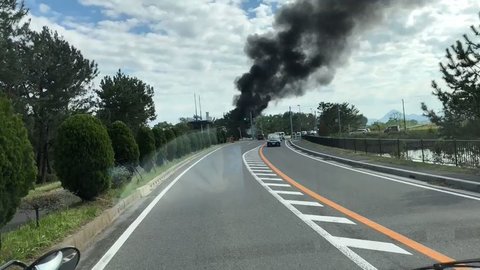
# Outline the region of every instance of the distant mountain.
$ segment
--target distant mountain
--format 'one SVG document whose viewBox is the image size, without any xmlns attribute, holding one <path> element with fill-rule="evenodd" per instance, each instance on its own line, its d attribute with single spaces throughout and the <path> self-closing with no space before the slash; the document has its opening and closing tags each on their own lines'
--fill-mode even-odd
<svg viewBox="0 0 480 270">
<path fill-rule="evenodd" d="M 398 115 L 401 119 L 403 115 L 400 111 L 396 110 L 391 110 L 381 118 L 379 119 L 369 119 L 368 124 L 372 124 L 377 121 L 384 123 L 388 122 L 389 119 L 397 115 L 397 117 Z M 414 114 L 407 114 L 405 118 L 407 119 L 405 120 L 415 120 L 419 122 L 420 123 L 428 123 L 429 121 L 430 120 L 426 117 L 422 115 Z"/>
</svg>

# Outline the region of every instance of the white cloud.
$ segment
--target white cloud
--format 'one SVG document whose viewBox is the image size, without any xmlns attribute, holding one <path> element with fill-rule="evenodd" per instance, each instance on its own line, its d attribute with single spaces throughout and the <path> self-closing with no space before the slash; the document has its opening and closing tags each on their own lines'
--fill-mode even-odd
<svg viewBox="0 0 480 270">
<path fill-rule="evenodd" d="M 49 12 L 50 11 L 50 7 L 47 5 L 43 3 L 40 3 L 39 6 L 39 11 L 44 14 Z"/>
<path fill-rule="evenodd" d="M 273 18 L 272 6 L 288 2 L 284 0 L 266 0 L 257 7 L 249 11 L 241 10 L 241 0 L 221 0 L 217 1 L 203 0 L 162 1 L 148 0 L 79 0 L 83 5 L 100 7 L 106 19 L 95 23 L 64 16 L 49 16 L 46 9 L 39 6 L 40 14 L 32 14 L 32 27 L 39 29 L 44 24 L 58 31 L 73 45 L 81 49 L 85 56 L 98 62 L 102 76 L 111 75 L 120 68 L 154 86 L 158 121 L 177 121 L 179 117 L 193 115 L 193 91 L 202 95 L 203 112 L 208 111 L 216 118 L 231 109 L 233 95 L 237 93 L 234 86 L 234 79 L 249 69 L 249 61 L 243 52 L 247 36 L 254 33 L 261 33 L 271 30 Z M 419 113 L 419 102 L 424 101 L 435 104 L 430 94 L 430 80 L 439 78 L 438 65 L 444 54 L 443 49 L 468 30 L 469 25 L 479 22 L 475 12 L 480 11 L 480 4 L 473 0 L 452 1 L 445 0 L 430 4 L 415 11 L 402 13 L 378 26 L 366 36 L 362 37 L 347 66 L 338 69 L 335 79 L 329 87 L 315 87 L 303 97 L 286 99 L 272 104 L 266 113 L 280 112 L 298 104 L 306 108 L 313 108 L 321 100 L 346 101 L 356 104 L 367 116 L 378 117 L 391 109 L 398 108 L 401 98 L 406 98 L 408 112 Z M 52 12 L 57 11 L 52 4 Z M 254 18 L 249 18 L 249 14 L 254 14 Z"/>
</svg>

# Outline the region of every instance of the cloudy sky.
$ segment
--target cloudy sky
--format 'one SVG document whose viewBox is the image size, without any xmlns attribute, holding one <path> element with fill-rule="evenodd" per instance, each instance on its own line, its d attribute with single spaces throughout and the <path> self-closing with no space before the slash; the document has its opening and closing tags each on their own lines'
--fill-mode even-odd
<svg viewBox="0 0 480 270">
<path fill-rule="evenodd" d="M 177 122 L 179 117 L 190 117 L 194 114 L 193 93 L 201 94 L 203 112 L 209 111 L 215 118 L 232 109 L 232 97 L 235 93 L 234 80 L 248 70 L 251 63 L 242 50 L 249 34 L 270 32 L 275 13 L 287 0 L 76 0 L 25 0 L 30 12 L 32 28 L 38 30 L 45 25 L 57 31 L 68 41 L 82 51 L 85 56 L 97 62 L 101 73 L 97 81 L 97 86 L 102 76 L 113 75 L 119 68 L 127 73 L 143 80 L 155 88 L 155 101 L 158 121 Z M 407 114 L 414 113 L 421 114 L 420 102 L 424 101 L 439 110 L 440 104 L 432 97 L 430 83 L 432 79 L 439 79 L 438 64 L 445 54 L 444 49 L 468 31 L 471 24 L 479 25 L 480 0 L 437 0 L 417 9 L 399 11 L 359 38 L 347 64 L 339 69 L 333 82 L 328 86 L 319 87 L 312 83 L 306 95 L 273 102 L 265 112 L 266 114 L 284 112 L 290 107 L 309 113 L 320 101 L 347 102 L 354 104 L 369 118 L 379 118 L 392 109 L 401 109 L 401 98 L 405 99 Z"/>
</svg>

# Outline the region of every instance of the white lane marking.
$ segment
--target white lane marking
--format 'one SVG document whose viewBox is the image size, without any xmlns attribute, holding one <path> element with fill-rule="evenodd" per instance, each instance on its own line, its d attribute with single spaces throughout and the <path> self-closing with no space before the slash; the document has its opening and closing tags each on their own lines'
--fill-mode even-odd
<svg viewBox="0 0 480 270">
<path fill-rule="evenodd" d="M 256 173 L 257 176 L 278 176 L 276 174 L 270 173 Z"/>
<path fill-rule="evenodd" d="M 303 193 L 295 191 L 283 191 L 271 190 L 277 194 L 293 195 L 303 195 Z"/>
<path fill-rule="evenodd" d="M 354 222 L 346 218 L 342 217 L 331 216 L 313 215 L 304 215 L 304 218 L 307 219 L 314 221 L 327 222 L 334 223 L 351 224 L 355 224 Z"/>
<path fill-rule="evenodd" d="M 262 172 L 269 173 L 273 173 L 273 172 L 272 170 L 260 169 L 252 169 L 252 171 L 254 171 L 256 173 L 264 173 Z"/>
<path fill-rule="evenodd" d="M 345 245 L 342 245 L 336 241 L 335 237 L 330 234 L 316 223 L 314 221 L 310 220 L 304 218 L 302 213 L 292 205 L 289 203 L 269 187 L 267 186 L 262 186 L 270 193 L 288 209 L 298 217 L 311 228 L 322 237 L 362 269 L 367 270 L 378 270 L 376 268 Z M 247 165 L 247 168 L 250 172 L 256 181 L 261 185 L 262 183 L 261 179 L 253 173 Z M 245 153 L 242 158 L 246 164 L 245 155 L 254 151 L 258 151 L 258 147 Z"/>
<path fill-rule="evenodd" d="M 259 178 L 263 181 L 282 181 L 283 183 L 283 179 L 277 178 Z"/>
<path fill-rule="evenodd" d="M 410 255 L 412 255 L 411 253 L 405 250 L 394 244 L 386 242 L 375 241 L 359 239 L 339 237 L 335 237 L 336 239 L 339 243 L 352 248 L 357 248 L 373 250 L 388 252 L 395 253 Z"/>
<path fill-rule="evenodd" d="M 297 205 L 310 206 L 314 206 L 323 207 L 323 205 L 317 202 L 307 201 L 288 200 L 285 201 L 293 205 Z"/>
<path fill-rule="evenodd" d="M 356 169 L 328 161 L 326 161 L 316 157 L 311 157 L 293 148 L 287 144 L 287 148 L 296 153 L 304 156 L 311 159 L 328 164 L 345 169 L 356 172 L 376 177 L 390 181 L 404 184 L 421 188 L 425 189 L 439 192 L 460 197 L 466 198 L 478 201 L 480 201 L 480 197 L 476 197 L 459 193 L 454 192 L 452 191 L 448 191 L 433 187 L 415 183 L 409 182 L 404 180 L 396 179 L 377 174 Z"/>
<path fill-rule="evenodd" d="M 91 270 L 101 270 L 105 268 L 110 261 L 135 230 L 138 226 L 149 213 L 158 202 L 172 187 L 181 177 L 196 165 L 203 160 L 212 154 L 226 146 L 222 146 L 207 154 L 198 160 L 187 168 L 181 173 L 164 189 L 158 194 L 155 198 L 142 212 L 129 226 L 116 241 L 103 256 Z"/>
<path fill-rule="evenodd" d="M 272 183 L 265 183 L 264 181 L 264 184 L 268 186 L 275 187 L 275 186 L 278 187 L 292 187 L 288 184 L 284 184 Z"/>
</svg>

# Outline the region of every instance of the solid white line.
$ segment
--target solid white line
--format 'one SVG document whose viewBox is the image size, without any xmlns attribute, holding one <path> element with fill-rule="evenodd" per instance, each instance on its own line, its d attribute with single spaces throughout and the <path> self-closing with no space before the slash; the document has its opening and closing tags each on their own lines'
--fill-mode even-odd
<svg viewBox="0 0 480 270">
<path fill-rule="evenodd" d="M 411 253 L 400 247 L 392 243 L 376 241 L 367 240 L 350 238 L 339 237 L 335 237 L 336 241 L 341 244 L 352 248 L 357 248 L 373 250 L 388 252 L 395 253 L 410 255 L 412 255 Z"/>
<path fill-rule="evenodd" d="M 277 176 L 277 174 L 269 173 L 256 173 L 257 176 Z"/>
<path fill-rule="evenodd" d="M 270 188 L 267 186 L 263 186 L 269 192 L 288 209 L 298 217 L 311 228 L 322 237 L 362 269 L 367 270 L 376 270 L 376 268 L 349 248 L 347 246 L 339 244 L 335 239 L 335 237 L 330 234 L 316 223 L 314 221 L 310 220 L 304 218 L 302 213 L 292 205 Z M 262 184 L 262 180 L 258 177 L 247 167 L 250 172 L 256 181 L 260 184 Z M 258 147 L 245 153 L 242 158 L 246 164 L 245 155 L 253 151 L 258 151 Z"/>
<path fill-rule="evenodd" d="M 251 170 L 252 168 L 252 170 L 259 169 L 269 169 L 269 167 L 265 166 L 249 166 Z"/>
<path fill-rule="evenodd" d="M 271 190 L 275 193 L 278 194 L 293 195 L 303 195 L 303 193 L 295 191 L 283 191 Z"/>
<path fill-rule="evenodd" d="M 265 185 L 269 186 L 284 187 L 292 187 L 288 184 L 284 184 L 272 183 L 265 183 Z"/>
<path fill-rule="evenodd" d="M 346 218 L 342 217 L 329 216 L 315 215 L 304 215 L 304 218 L 307 219 L 314 221 L 327 222 L 334 223 L 351 224 L 355 224 L 354 222 Z"/>
<path fill-rule="evenodd" d="M 172 187 L 181 177 L 196 165 L 203 160 L 215 152 L 221 149 L 226 146 L 222 146 L 207 154 L 198 160 L 187 168 L 181 173 L 164 189 L 155 198 L 130 225 L 103 256 L 91 270 L 101 270 L 105 268 L 110 261 L 138 226 L 149 213 L 158 202 Z"/>
<path fill-rule="evenodd" d="M 283 179 L 277 178 L 259 178 L 263 181 L 282 181 L 283 183 Z"/>
<path fill-rule="evenodd" d="M 307 201 L 288 200 L 286 200 L 286 202 L 291 204 L 294 205 L 312 206 L 324 207 L 323 206 L 323 205 L 317 202 Z"/>
<path fill-rule="evenodd" d="M 403 180 L 396 179 L 377 174 L 364 171 L 356 169 L 335 163 L 327 161 L 314 157 L 309 156 L 297 150 L 286 144 L 289 149 L 294 152 L 298 154 L 317 161 L 331 165 L 341 168 L 360 173 L 376 177 L 390 181 L 404 184 L 421 188 L 425 189 L 439 192 L 460 197 L 466 198 L 478 201 L 480 201 L 480 198 L 450 191 L 448 191 L 433 187 L 414 183 Z"/>
</svg>

